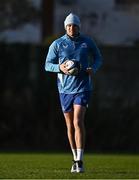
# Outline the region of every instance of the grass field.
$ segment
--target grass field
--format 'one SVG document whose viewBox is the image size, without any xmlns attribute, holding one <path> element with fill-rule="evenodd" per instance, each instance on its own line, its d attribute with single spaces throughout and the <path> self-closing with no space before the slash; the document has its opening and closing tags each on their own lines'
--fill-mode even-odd
<svg viewBox="0 0 139 180">
<path fill-rule="evenodd" d="M 72 156 L 69 154 L 65 154 L 59 153 L 59 154 L 31 153 L 0 153 L 0 179 L 56 179 L 139 179 L 139 155 L 113 155 L 91 154 L 86 154 L 84 158 L 85 168 L 85 173 L 79 174 L 71 174 L 70 172 Z"/>
</svg>

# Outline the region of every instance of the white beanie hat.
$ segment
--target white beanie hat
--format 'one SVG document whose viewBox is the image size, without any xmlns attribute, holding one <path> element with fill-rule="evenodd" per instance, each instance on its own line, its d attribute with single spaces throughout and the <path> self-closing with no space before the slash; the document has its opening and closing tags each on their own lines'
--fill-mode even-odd
<svg viewBox="0 0 139 180">
<path fill-rule="evenodd" d="M 80 29 L 81 25 L 80 20 L 78 16 L 72 13 L 70 13 L 66 18 L 64 22 L 64 26 L 66 30 L 66 26 L 69 24 L 74 24 L 78 26 L 79 26 Z"/>
</svg>

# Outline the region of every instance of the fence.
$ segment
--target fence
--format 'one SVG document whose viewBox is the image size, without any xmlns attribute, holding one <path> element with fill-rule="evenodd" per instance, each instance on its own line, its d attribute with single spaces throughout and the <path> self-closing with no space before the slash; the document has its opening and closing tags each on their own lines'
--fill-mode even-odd
<svg viewBox="0 0 139 180">
<path fill-rule="evenodd" d="M 14 44 L 16 45 L 8 45 L 0 44 L 0 76 L 1 88 L 0 99 L 0 150 L 47 150 L 60 150 L 67 149 L 69 146 L 67 139 L 65 122 L 61 111 L 56 84 L 56 75 L 51 73 L 45 72 L 44 68 L 45 58 L 47 51 L 47 47 L 28 45 Z M 103 55 L 104 61 L 103 67 L 101 69 L 96 75 L 94 79 L 95 86 L 92 98 L 87 112 L 85 121 L 86 129 L 86 149 L 92 151 L 120 151 L 139 152 L 139 133 L 138 129 L 139 125 L 139 83 L 138 79 L 139 75 L 139 56 L 138 47 L 100 47 L 101 51 Z"/>
</svg>

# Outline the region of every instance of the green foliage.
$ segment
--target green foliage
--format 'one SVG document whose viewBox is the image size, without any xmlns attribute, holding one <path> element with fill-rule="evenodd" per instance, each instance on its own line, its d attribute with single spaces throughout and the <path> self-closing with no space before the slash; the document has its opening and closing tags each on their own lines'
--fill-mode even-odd
<svg viewBox="0 0 139 180">
<path fill-rule="evenodd" d="M 70 154 L 55 154 L 51 153 L 51 154 L 46 153 L 42 154 L 20 153 L 15 154 L 11 153 L 7 154 L 0 154 L 0 179 L 11 179 L 9 178 L 16 179 L 53 179 L 106 179 L 130 179 L 139 178 L 139 155 L 112 155 L 90 154 L 86 154 L 84 158 L 85 160 L 85 167 L 86 171 L 82 174 L 70 174 L 71 162 L 72 158 Z"/>
</svg>

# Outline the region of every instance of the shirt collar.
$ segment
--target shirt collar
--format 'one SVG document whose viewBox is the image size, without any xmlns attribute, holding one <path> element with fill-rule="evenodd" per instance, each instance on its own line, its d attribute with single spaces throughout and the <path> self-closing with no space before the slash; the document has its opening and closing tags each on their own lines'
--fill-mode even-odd
<svg viewBox="0 0 139 180">
<path fill-rule="evenodd" d="M 78 40 L 80 37 L 80 32 L 77 36 L 73 37 L 72 37 L 67 34 L 66 34 L 69 39 L 73 41 L 78 41 Z"/>
</svg>

